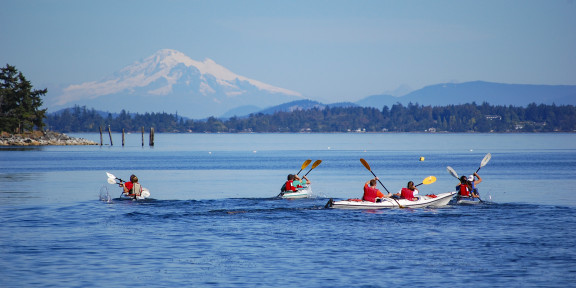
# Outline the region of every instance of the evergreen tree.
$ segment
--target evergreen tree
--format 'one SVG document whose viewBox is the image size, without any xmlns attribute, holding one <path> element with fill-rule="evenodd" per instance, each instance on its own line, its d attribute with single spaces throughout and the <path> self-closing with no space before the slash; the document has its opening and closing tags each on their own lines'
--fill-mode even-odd
<svg viewBox="0 0 576 288">
<path fill-rule="evenodd" d="M 15 67 L 7 64 L 5 68 L 0 68 L 0 130 L 15 133 L 20 133 L 26 131 L 31 131 L 35 128 L 42 130 L 45 125 L 44 121 L 46 109 L 39 109 L 42 105 L 42 101 L 41 97 L 47 93 L 47 89 L 39 90 L 32 90 L 32 85 Z"/>
</svg>

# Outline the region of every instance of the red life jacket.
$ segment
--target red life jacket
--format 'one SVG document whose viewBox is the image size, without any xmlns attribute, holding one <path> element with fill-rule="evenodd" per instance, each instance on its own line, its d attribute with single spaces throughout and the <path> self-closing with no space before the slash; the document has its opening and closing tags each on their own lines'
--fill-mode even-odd
<svg viewBox="0 0 576 288">
<path fill-rule="evenodd" d="M 467 184 L 460 184 L 459 195 L 465 197 L 471 197 L 469 188 Z"/>
<path fill-rule="evenodd" d="M 401 193 L 401 198 L 407 199 L 408 200 L 413 201 L 415 200 L 413 195 L 413 191 L 407 188 L 402 188 Z"/>
<path fill-rule="evenodd" d="M 376 202 L 376 198 L 381 197 L 383 197 L 383 195 L 378 189 L 374 188 L 371 187 L 366 184 L 364 187 L 364 191 L 363 198 L 364 201 Z"/>
<path fill-rule="evenodd" d="M 285 186 L 286 191 L 297 191 L 297 188 L 292 185 L 293 181 L 292 180 L 288 180 L 286 183 L 286 188 Z"/>
</svg>

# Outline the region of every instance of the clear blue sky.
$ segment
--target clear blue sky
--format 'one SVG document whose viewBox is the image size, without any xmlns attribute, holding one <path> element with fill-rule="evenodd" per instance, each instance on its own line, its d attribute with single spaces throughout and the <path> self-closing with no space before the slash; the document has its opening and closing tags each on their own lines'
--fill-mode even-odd
<svg viewBox="0 0 576 288">
<path fill-rule="evenodd" d="M 39 89 L 52 85 L 66 85 L 100 80 L 127 65 L 144 58 L 163 48 L 177 49 L 195 60 L 210 58 L 238 74 L 280 87 L 300 92 L 306 97 L 328 103 L 362 98 L 369 95 L 390 92 L 403 85 L 416 89 L 429 85 L 446 82 L 485 81 L 526 84 L 576 84 L 576 0 L 540 0 L 412 1 L 264 0 L 260 1 L 130 0 L 98 0 L 94 1 L 60 0 L 2 0 L 0 11 L 0 66 L 14 65 Z"/>
</svg>

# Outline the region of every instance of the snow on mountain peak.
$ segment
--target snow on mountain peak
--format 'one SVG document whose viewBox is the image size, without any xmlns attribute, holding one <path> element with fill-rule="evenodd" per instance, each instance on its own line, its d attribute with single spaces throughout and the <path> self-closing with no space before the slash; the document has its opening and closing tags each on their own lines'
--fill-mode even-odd
<svg viewBox="0 0 576 288">
<path fill-rule="evenodd" d="M 232 96 L 242 95 L 243 90 L 237 86 L 236 81 L 247 82 L 257 88 L 272 93 L 279 93 L 297 97 L 301 97 L 300 93 L 277 87 L 238 75 L 218 64 L 211 59 L 207 58 L 202 62 L 196 61 L 179 51 L 171 49 L 161 49 L 152 55 L 120 70 L 113 75 L 101 81 L 88 82 L 77 85 L 72 85 L 64 89 L 64 93 L 58 98 L 57 105 L 62 105 L 85 98 L 92 99 L 103 96 L 146 87 L 161 80 L 165 83 L 163 87 L 156 87 L 147 93 L 154 95 L 166 95 L 172 93 L 172 86 L 177 83 L 181 76 L 182 72 L 174 72 L 177 66 L 182 65 L 190 69 L 196 69 L 199 73 L 202 81 L 200 93 L 205 94 L 213 93 L 214 89 L 209 86 L 206 81 L 207 77 L 213 77 L 219 85 L 226 87 L 227 95 Z"/>
</svg>

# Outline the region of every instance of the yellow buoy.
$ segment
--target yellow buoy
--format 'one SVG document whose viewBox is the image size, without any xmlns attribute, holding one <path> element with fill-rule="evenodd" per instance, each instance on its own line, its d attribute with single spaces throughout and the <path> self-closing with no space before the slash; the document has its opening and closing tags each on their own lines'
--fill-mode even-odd
<svg viewBox="0 0 576 288">
<path fill-rule="evenodd" d="M 425 160 L 425 157 L 419 157 L 421 158 L 418 160 L 423 161 Z"/>
</svg>

